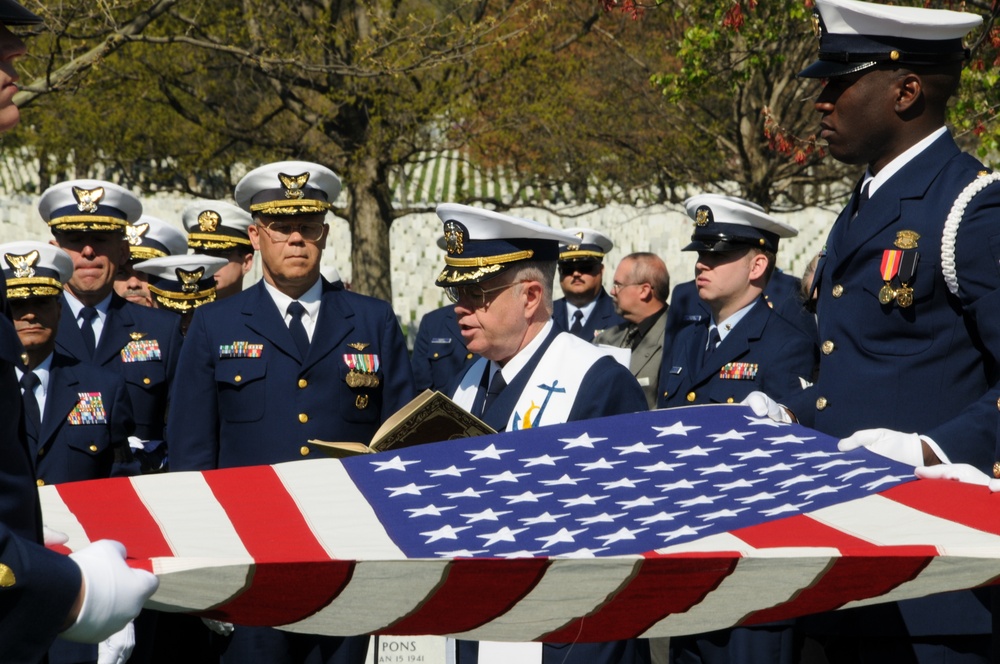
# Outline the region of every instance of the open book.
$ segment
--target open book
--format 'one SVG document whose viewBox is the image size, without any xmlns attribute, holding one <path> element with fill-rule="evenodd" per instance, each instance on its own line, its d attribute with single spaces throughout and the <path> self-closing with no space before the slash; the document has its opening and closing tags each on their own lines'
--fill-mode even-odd
<svg viewBox="0 0 1000 664">
<path fill-rule="evenodd" d="M 492 428 L 459 406 L 448 397 L 440 392 L 428 389 L 404 406 L 381 425 L 368 445 L 358 442 L 331 442 L 316 440 L 307 441 L 315 448 L 330 456 L 341 457 L 384 451 L 428 443 L 495 433 Z"/>
</svg>

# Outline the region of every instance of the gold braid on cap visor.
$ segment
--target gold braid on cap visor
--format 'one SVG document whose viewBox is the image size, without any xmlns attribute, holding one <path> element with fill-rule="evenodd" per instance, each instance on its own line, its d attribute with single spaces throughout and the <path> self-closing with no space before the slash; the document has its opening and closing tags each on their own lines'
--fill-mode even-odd
<svg viewBox="0 0 1000 664">
<path fill-rule="evenodd" d="M 219 234 L 197 233 L 190 233 L 188 237 L 188 246 L 191 248 L 218 249 L 229 249 L 239 245 L 251 246 L 251 241 L 247 238 Z"/>
<path fill-rule="evenodd" d="M 559 254 L 559 260 L 562 261 L 584 258 L 594 258 L 602 260 L 605 254 L 601 252 L 588 250 L 577 250 L 575 251 L 567 251 Z"/>
<path fill-rule="evenodd" d="M 194 293 L 181 293 L 160 289 L 153 286 L 149 286 L 150 292 L 157 296 L 157 300 L 165 307 L 176 311 L 183 312 L 196 308 L 202 305 L 216 300 L 216 291 L 214 286 L 208 289 Z"/>
<path fill-rule="evenodd" d="M 261 202 L 250 206 L 250 211 L 274 215 L 307 214 L 325 212 L 329 211 L 333 206 L 325 201 L 304 199 L 297 199 L 283 200 L 279 199 L 277 200 Z"/>
</svg>

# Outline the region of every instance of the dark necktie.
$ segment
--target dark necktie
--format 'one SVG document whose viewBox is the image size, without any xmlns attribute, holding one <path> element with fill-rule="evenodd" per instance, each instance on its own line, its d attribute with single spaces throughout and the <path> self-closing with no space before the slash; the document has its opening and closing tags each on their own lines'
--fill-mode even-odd
<svg viewBox="0 0 1000 664">
<path fill-rule="evenodd" d="M 621 348 L 628 348 L 634 350 L 638 340 L 638 335 L 639 329 L 637 325 L 629 325 L 621 344 Z"/>
<path fill-rule="evenodd" d="M 574 312 L 573 317 L 574 321 L 570 329 L 570 332 L 576 335 L 580 334 L 583 330 L 583 315 L 582 311 L 578 310 Z"/>
<path fill-rule="evenodd" d="M 704 357 L 704 364 L 708 364 L 713 353 L 721 340 L 721 337 L 717 327 L 712 327 L 709 333 L 708 342 Z"/>
<path fill-rule="evenodd" d="M 855 215 L 859 214 L 862 209 L 869 200 L 869 190 L 871 182 L 871 178 L 863 183 L 857 199 Z"/>
<path fill-rule="evenodd" d="M 40 428 L 40 410 L 38 402 L 33 389 L 40 384 L 40 380 L 36 374 L 32 371 L 26 370 L 19 381 L 22 389 L 22 394 L 25 416 L 34 423 L 36 429 Z"/>
<path fill-rule="evenodd" d="M 293 301 L 288 305 L 287 312 L 291 317 L 289 325 L 289 329 L 303 360 L 307 355 L 310 343 L 306 330 L 302 321 L 302 315 L 306 312 L 304 307 L 299 301 Z"/>
<path fill-rule="evenodd" d="M 486 396 L 483 409 L 483 413 L 485 414 L 496 399 L 507 385 L 506 381 L 503 377 L 502 372 L 497 370 L 490 381 Z"/>
<path fill-rule="evenodd" d="M 80 328 L 84 341 L 84 343 L 92 358 L 96 348 L 96 336 L 93 326 L 94 320 L 99 316 L 96 308 L 89 306 L 84 306 L 80 313 L 83 320 Z"/>
</svg>

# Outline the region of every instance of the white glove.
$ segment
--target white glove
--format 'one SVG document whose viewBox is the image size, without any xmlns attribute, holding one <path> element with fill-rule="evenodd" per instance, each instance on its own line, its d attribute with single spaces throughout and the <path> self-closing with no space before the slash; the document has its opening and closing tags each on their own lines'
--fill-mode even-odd
<svg viewBox="0 0 1000 664">
<path fill-rule="evenodd" d="M 850 436 L 839 441 L 838 446 L 839 451 L 849 451 L 864 447 L 875 453 L 890 459 L 915 467 L 924 465 L 923 445 L 919 434 L 913 433 L 904 433 L 882 428 L 860 430 Z"/>
<path fill-rule="evenodd" d="M 113 634 L 98 644 L 98 655 L 97 664 L 125 664 L 131 655 L 135 645 L 134 623 L 130 622 L 123 629 Z"/>
<path fill-rule="evenodd" d="M 1000 479 L 992 478 L 975 467 L 968 464 L 939 464 L 932 466 L 920 466 L 915 469 L 915 476 L 924 479 L 944 479 L 985 486 L 992 492 L 1000 492 Z"/>
<path fill-rule="evenodd" d="M 69 541 L 69 536 L 63 532 L 52 529 L 43 524 L 43 542 L 45 547 L 51 547 L 64 544 Z"/>
<path fill-rule="evenodd" d="M 758 391 L 753 391 L 740 404 L 750 406 L 756 416 L 761 417 L 767 416 L 770 419 L 780 423 L 791 424 L 792 420 L 786 409 L 762 392 Z"/>
<path fill-rule="evenodd" d="M 123 628 L 138 615 L 144 603 L 157 589 L 159 581 L 155 576 L 143 570 L 131 569 L 125 562 L 125 548 L 121 543 L 110 540 L 100 540 L 68 556 L 80 567 L 83 580 L 84 598 L 78 617 L 73 625 L 59 635 L 63 639 L 85 643 L 99 643 Z"/>
<path fill-rule="evenodd" d="M 234 625 L 231 623 L 205 618 L 201 618 L 202 622 L 213 632 L 222 636 L 228 636 L 234 632 Z"/>
</svg>

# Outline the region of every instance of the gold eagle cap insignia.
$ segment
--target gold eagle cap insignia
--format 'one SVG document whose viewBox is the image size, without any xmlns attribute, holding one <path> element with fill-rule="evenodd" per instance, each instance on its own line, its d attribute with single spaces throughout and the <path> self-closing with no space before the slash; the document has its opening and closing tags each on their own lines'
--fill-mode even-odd
<svg viewBox="0 0 1000 664">
<path fill-rule="evenodd" d="M 105 191 L 104 187 L 99 187 L 89 190 L 73 186 L 72 191 L 74 196 L 77 201 L 77 206 L 80 212 L 92 213 L 98 210 L 98 205 L 104 197 Z"/>
<path fill-rule="evenodd" d="M 34 267 L 40 257 L 38 250 L 33 250 L 27 254 L 21 255 L 9 254 L 5 254 L 4 258 L 13 270 L 15 278 L 29 278 L 35 275 Z"/>
<path fill-rule="evenodd" d="M 571 244 L 567 246 L 567 251 L 578 251 L 580 248 L 580 244 L 581 244 L 584 239 L 584 234 L 582 231 L 575 233 L 575 235 L 581 242 L 576 244 Z"/>
<path fill-rule="evenodd" d="M 177 267 L 175 271 L 182 286 L 182 292 L 187 293 L 193 293 L 198 291 L 198 284 L 205 272 L 205 268 L 203 267 L 192 271 L 188 271 Z"/>
<path fill-rule="evenodd" d="M 290 175 L 279 173 L 278 177 L 285 190 L 285 197 L 291 199 L 300 199 L 304 197 L 304 193 L 302 189 L 307 183 L 310 177 L 309 172 L 298 175 Z"/>
<path fill-rule="evenodd" d="M 370 345 L 369 343 L 361 342 L 354 342 L 348 344 L 348 346 L 357 350 L 362 351 Z"/>
<path fill-rule="evenodd" d="M 148 334 L 144 332 L 130 332 L 129 335 L 132 341 L 136 341 L 140 340 Z"/>
<path fill-rule="evenodd" d="M 197 221 L 199 228 L 202 232 L 214 232 L 216 231 L 221 220 L 220 214 L 212 210 L 204 210 L 198 216 Z"/>
<path fill-rule="evenodd" d="M 141 224 L 131 224 L 126 227 L 126 234 L 128 241 L 131 246 L 138 246 L 142 244 L 143 238 L 149 229 L 149 223 L 143 223 Z"/>
<path fill-rule="evenodd" d="M 446 242 L 446 247 L 448 255 L 461 255 L 464 251 L 464 234 L 462 228 L 452 220 L 445 224 L 444 235 Z"/>
<path fill-rule="evenodd" d="M 702 206 L 697 209 L 695 217 L 695 224 L 700 227 L 705 226 L 713 220 L 713 216 L 710 208 L 706 206 Z"/>
</svg>

